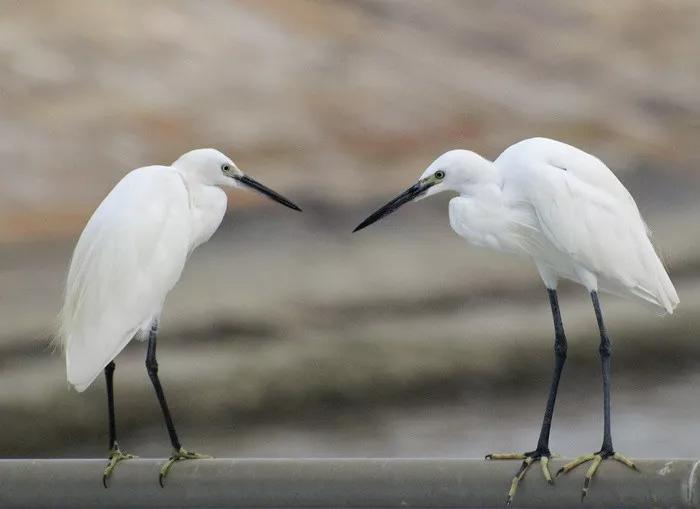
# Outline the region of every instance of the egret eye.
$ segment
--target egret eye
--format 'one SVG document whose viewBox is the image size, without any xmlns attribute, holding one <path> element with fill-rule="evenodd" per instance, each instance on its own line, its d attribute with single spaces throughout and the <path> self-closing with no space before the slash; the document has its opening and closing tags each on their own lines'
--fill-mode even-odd
<svg viewBox="0 0 700 509">
<path fill-rule="evenodd" d="M 225 173 L 229 172 L 230 168 L 231 167 L 227 164 L 223 164 L 221 167 L 222 171 Z"/>
<path fill-rule="evenodd" d="M 444 178 L 445 176 L 445 172 L 441 170 L 438 171 L 434 173 L 434 177 L 439 180 L 445 179 Z"/>
</svg>

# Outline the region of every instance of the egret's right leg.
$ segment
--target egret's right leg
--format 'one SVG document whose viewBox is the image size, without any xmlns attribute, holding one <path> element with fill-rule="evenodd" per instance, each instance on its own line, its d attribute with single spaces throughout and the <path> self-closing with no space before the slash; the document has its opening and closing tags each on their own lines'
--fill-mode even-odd
<svg viewBox="0 0 700 509">
<path fill-rule="evenodd" d="M 156 358 L 156 344 L 158 325 L 157 321 L 152 325 L 149 335 L 146 362 L 146 367 L 154 388 L 163 413 L 169 435 L 174 452 L 160 470 L 159 478 L 159 482 L 162 488 L 164 485 L 164 480 L 174 463 L 184 460 L 209 458 L 209 456 L 203 455 L 185 450 L 182 446 L 177 435 L 175 428 L 168 406 L 158 375 L 158 364 Z"/>
<path fill-rule="evenodd" d="M 119 447 L 116 438 L 116 425 L 114 399 L 113 384 L 113 377 L 115 369 L 115 364 L 112 360 L 105 368 L 105 375 L 107 391 L 109 424 L 109 446 L 110 454 L 108 459 L 108 463 L 103 474 L 103 485 L 107 489 L 107 481 L 118 463 L 122 461 L 134 458 L 136 456 L 123 452 Z"/>
<path fill-rule="evenodd" d="M 581 495 L 582 502 L 587 495 L 590 483 L 602 462 L 611 458 L 633 470 L 638 471 L 638 469 L 632 461 L 614 450 L 613 445 L 611 431 L 610 373 L 611 369 L 611 342 L 603 318 L 597 291 L 591 291 L 591 297 L 600 334 L 600 342 L 599 351 L 601 362 L 603 386 L 604 422 L 603 442 L 600 450 L 595 453 L 580 456 L 564 466 L 557 472 L 557 476 L 563 473 L 568 473 L 577 467 L 589 461 L 593 462 L 585 474 L 583 489 Z"/>
<path fill-rule="evenodd" d="M 534 462 L 539 461 L 541 465 L 543 475 L 548 483 L 553 484 L 552 477 L 548 466 L 551 455 L 549 448 L 549 438 L 560 378 L 566 359 L 568 346 L 563 326 L 556 289 L 547 289 L 553 318 L 555 333 L 555 341 L 554 346 L 555 362 L 552 380 L 539 438 L 536 450 L 524 453 L 498 454 L 488 454 L 485 458 L 494 460 L 505 459 L 513 459 L 524 460 L 513 479 L 506 501 L 507 506 L 511 503 L 519 484 L 529 468 Z"/>
</svg>

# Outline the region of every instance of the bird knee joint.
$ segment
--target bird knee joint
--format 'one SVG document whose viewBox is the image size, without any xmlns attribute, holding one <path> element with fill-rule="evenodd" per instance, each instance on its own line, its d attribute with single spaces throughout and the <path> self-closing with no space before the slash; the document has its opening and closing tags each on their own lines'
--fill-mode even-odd
<svg viewBox="0 0 700 509">
<path fill-rule="evenodd" d="M 146 363 L 146 367 L 149 374 L 156 374 L 158 371 L 158 365 L 157 361 L 153 360 L 149 360 L 147 359 L 145 365 Z"/>
<path fill-rule="evenodd" d="M 557 357 L 566 358 L 568 347 L 565 336 L 561 335 L 557 335 L 554 346 L 554 352 Z"/>
<path fill-rule="evenodd" d="M 567 352 L 568 348 L 566 344 L 555 344 L 554 351 L 556 356 L 560 358 L 566 358 L 567 356 Z"/>
</svg>

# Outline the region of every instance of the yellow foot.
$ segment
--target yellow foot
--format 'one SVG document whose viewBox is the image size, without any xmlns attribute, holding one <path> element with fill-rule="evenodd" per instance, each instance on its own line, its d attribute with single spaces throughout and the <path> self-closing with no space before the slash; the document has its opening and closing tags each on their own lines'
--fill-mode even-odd
<svg viewBox="0 0 700 509">
<path fill-rule="evenodd" d="M 125 453 L 119 449 L 118 445 L 115 443 L 113 447 L 110 449 L 110 453 L 107 465 L 104 470 L 103 475 L 103 485 L 106 489 L 108 487 L 107 482 L 118 463 L 122 461 L 136 458 L 137 457 L 131 454 Z"/>
<path fill-rule="evenodd" d="M 604 451 L 602 450 L 596 453 L 579 456 L 569 463 L 565 465 L 557 472 L 556 476 L 568 473 L 577 467 L 587 462 L 591 461 L 592 463 L 588 469 L 585 476 L 581 496 L 582 502 L 588 493 L 590 482 L 595 475 L 601 463 L 605 460 L 611 458 L 636 471 L 639 471 L 635 464 L 623 455 L 610 451 Z"/>
<path fill-rule="evenodd" d="M 536 450 L 531 452 L 521 453 L 489 454 L 484 459 L 491 460 L 523 460 L 522 464 L 512 480 L 511 486 L 506 499 L 506 505 L 510 505 L 516 493 L 520 482 L 524 477 L 529 468 L 534 462 L 539 461 L 544 479 L 550 484 L 554 483 L 548 466 L 552 454 L 547 450 Z"/>
<path fill-rule="evenodd" d="M 164 487 L 164 481 L 172 466 L 177 462 L 185 460 L 204 459 L 210 459 L 211 456 L 199 454 L 197 453 L 188 451 L 181 447 L 180 449 L 175 451 L 168 460 L 160 469 L 159 480 L 160 487 Z"/>
</svg>

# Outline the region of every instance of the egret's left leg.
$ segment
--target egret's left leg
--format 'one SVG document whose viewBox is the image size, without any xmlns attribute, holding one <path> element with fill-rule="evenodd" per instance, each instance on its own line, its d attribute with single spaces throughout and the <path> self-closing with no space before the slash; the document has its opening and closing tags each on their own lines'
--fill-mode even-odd
<svg viewBox="0 0 700 509">
<path fill-rule="evenodd" d="M 174 452 L 160 470 L 159 479 L 159 483 L 163 488 L 165 478 L 169 472 L 174 463 L 184 460 L 210 458 L 208 456 L 185 450 L 180 443 L 167 403 L 158 375 L 158 364 L 156 358 L 156 344 L 158 324 L 154 322 L 149 333 L 148 347 L 146 361 L 146 365 L 148 373 L 153 385 L 165 419 L 166 425 Z"/>
<path fill-rule="evenodd" d="M 511 459 L 524 460 L 513 479 L 506 501 L 507 506 L 511 503 L 519 484 L 529 468 L 534 462 L 539 461 L 542 469 L 543 476 L 548 483 L 554 484 L 548 466 L 551 455 L 549 448 L 549 438 L 553 415 L 560 378 L 567 357 L 567 343 L 558 302 L 557 292 L 553 289 L 547 289 L 555 330 L 555 341 L 554 345 L 555 363 L 553 375 L 537 447 L 534 451 L 524 453 L 506 454 L 488 454 L 485 458 L 494 460 Z"/>
<path fill-rule="evenodd" d="M 108 488 L 107 482 L 118 463 L 122 461 L 135 458 L 135 456 L 124 452 L 120 449 L 116 439 L 116 424 L 114 398 L 113 383 L 113 377 L 115 369 L 115 364 L 112 360 L 104 369 L 106 382 L 108 405 L 109 431 L 109 449 L 110 453 L 107 465 L 104 470 L 103 475 L 103 487 Z"/>
<path fill-rule="evenodd" d="M 611 343 L 603 319 L 597 292 L 593 291 L 591 296 L 601 338 L 599 349 L 602 369 L 604 400 L 604 431 L 602 447 L 598 452 L 580 456 L 560 469 L 556 474 L 566 473 L 589 461 L 593 462 L 586 473 L 582 490 L 581 499 L 583 500 L 587 494 L 591 480 L 595 475 L 601 463 L 605 460 L 611 458 L 634 470 L 638 470 L 634 463 L 622 455 L 614 451 L 611 434 L 610 374 L 611 368 Z"/>
</svg>

